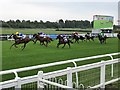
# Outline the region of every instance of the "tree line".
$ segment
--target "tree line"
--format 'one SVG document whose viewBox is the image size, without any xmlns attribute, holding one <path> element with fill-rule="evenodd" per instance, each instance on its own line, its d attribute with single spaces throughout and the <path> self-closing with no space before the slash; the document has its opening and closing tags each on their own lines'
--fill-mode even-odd
<svg viewBox="0 0 120 90">
<path fill-rule="evenodd" d="M 94 23 L 87 20 L 83 21 L 84 20 L 67 20 L 63 21 L 61 18 L 58 22 L 52 22 L 48 21 L 44 22 L 42 20 L 38 21 L 37 20 L 33 21 L 27 20 L 22 20 L 22 21 L 18 19 L 17 20 L 13 20 L 5 21 L 1 20 L 0 23 L 2 23 L 2 25 L 0 27 L 7 28 L 82 28 L 80 29 L 92 28 L 93 24 Z"/>
</svg>

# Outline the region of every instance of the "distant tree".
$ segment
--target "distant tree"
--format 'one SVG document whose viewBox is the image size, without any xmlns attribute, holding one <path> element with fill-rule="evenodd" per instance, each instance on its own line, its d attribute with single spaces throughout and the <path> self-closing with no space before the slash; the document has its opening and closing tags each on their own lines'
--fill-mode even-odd
<svg viewBox="0 0 120 90">
<path fill-rule="evenodd" d="M 60 19 L 59 22 L 59 28 L 64 28 L 64 23 L 63 19 Z"/>
<path fill-rule="evenodd" d="M 38 22 L 37 20 L 33 21 L 27 20 L 28 21 L 22 20 L 21 22 L 18 18 L 16 21 L 12 20 L 7 21 L 5 22 L 6 21 L 1 21 L 2 23 L 2 27 L 6 27 L 17 28 L 88 28 L 92 27 L 93 23 L 92 25 L 92 21 L 90 24 L 90 21 L 86 20 L 85 21 L 81 20 L 66 20 L 64 23 L 63 19 L 59 19 L 59 21 L 57 22 L 52 22 L 48 21 L 44 22 L 41 20 Z"/>
<path fill-rule="evenodd" d="M 17 18 L 16 23 L 20 23 L 22 22 L 18 19 Z"/>
<path fill-rule="evenodd" d="M 92 21 L 91 24 L 91 28 L 95 27 L 94 26 L 94 21 Z"/>
</svg>

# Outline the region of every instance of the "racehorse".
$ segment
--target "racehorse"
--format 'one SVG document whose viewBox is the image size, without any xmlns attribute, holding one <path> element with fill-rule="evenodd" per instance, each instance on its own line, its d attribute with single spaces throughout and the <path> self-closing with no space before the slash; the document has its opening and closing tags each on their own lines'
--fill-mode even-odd
<svg viewBox="0 0 120 90">
<path fill-rule="evenodd" d="M 73 40 L 74 38 L 75 40 L 75 42 L 79 43 L 79 40 L 82 40 L 82 43 L 85 39 L 86 38 L 80 35 L 71 34 L 73 35 L 71 35 Z"/>
<path fill-rule="evenodd" d="M 98 34 L 98 38 L 101 44 L 105 43 L 106 45 L 106 41 L 107 37 L 106 35 L 104 36 L 102 36 Z"/>
<path fill-rule="evenodd" d="M 34 41 L 34 40 L 30 38 L 28 37 L 30 36 L 27 36 L 23 39 L 19 37 L 18 38 L 16 34 L 11 34 L 9 38 L 13 37 L 15 41 L 16 42 L 12 44 L 10 48 L 11 50 L 12 46 L 15 46 L 17 48 L 16 44 L 17 45 L 20 44 L 24 44 L 22 50 L 25 48 L 27 43 L 31 41 L 35 42 Z"/>
<path fill-rule="evenodd" d="M 90 36 L 87 34 L 85 35 L 86 41 L 89 40 L 90 42 L 90 40 L 94 41 L 94 36 Z"/>
<path fill-rule="evenodd" d="M 117 35 L 117 36 L 120 41 L 120 31 Z"/>
<path fill-rule="evenodd" d="M 59 45 L 64 44 L 62 48 L 64 48 L 66 44 L 68 44 L 70 49 L 70 43 L 74 43 L 72 41 L 67 38 L 67 40 L 64 40 L 62 36 L 60 35 L 58 35 L 56 39 L 59 39 L 59 42 L 57 44 L 57 48 L 59 48 Z"/>
<path fill-rule="evenodd" d="M 53 39 L 47 36 L 46 37 L 42 37 L 38 34 L 34 34 L 33 36 L 35 39 L 34 43 L 35 43 L 39 40 L 41 45 L 43 45 L 47 47 L 47 46 L 49 42 L 53 41 Z M 47 44 L 44 43 L 45 41 L 46 43 Z"/>
</svg>

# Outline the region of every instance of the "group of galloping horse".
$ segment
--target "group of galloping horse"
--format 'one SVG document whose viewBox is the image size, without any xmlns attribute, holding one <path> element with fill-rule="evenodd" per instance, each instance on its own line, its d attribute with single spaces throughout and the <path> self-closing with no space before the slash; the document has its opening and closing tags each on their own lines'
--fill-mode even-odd
<svg viewBox="0 0 120 90">
<path fill-rule="evenodd" d="M 25 44 L 22 46 L 22 50 L 25 48 L 28 42 L 33 41 L 33 42 L 35 45 L 37 41 L 39 41 L 41 46 L 42 45 L 43 45 L 47 47 L 50 42 L 54 40 L 50 37 L 46 36 L 47 37 L 42 37 L 38 34 L 33 34 L 32 37 L 30 37 L 26 35 L 26 37 L 25 38 L 17 37 L 17 35 L 15 34 L 11 34 L 9 38 L 14 38 L 15 42 L 11 45 L 10 49 L 13 47 L 11 46 L 15 46 L 17 49 L 17 45 L 20 44 Z M 65 38 L 67 36 L 63 36 L 62 34 L 57 35 L 56 40 L 58 39 L 59 40 L 57 44 L 57 48 L 59 48 L 59 45 L 64 44 L 62 48 L 64 48 L 67 43 L 70 49 L 70 44 L 73 43 L 73 40 L 78 43 L 79 43 L 79 40 L 86 41 L 86 42 L 92 40 L 93 42 L 95 37 L 93 36 L 88 35 L 88 32 L 85 36 L 84 38 L 82 35 L 75 34 L 77 33 L 72 33 L 69 37 Z M 101 44 L 106 43 L 107 36 L 106 35 L 102 36 L 98 34 L 98 40 L 99 40 Z M 118 38 L 120 41 L 120 34 L 119 32 L 117 36 Z"/>
<path fill-rule="evenodd" d="M 33 41 L 35 45 L 38 40 L 42 46 L 43 45 L 47 47 L 48 43 L 54 40 L 51 40 L 53 39 L 49 37 L 45 37 L 45 38 L 40 36 L 39 34 L 33 34 L 33 35 L 31 38 L 28 34 L 28 37 L 27 34 L 25 38 L 19 37 L 15 34 L 11 34 L 9 38 L 12 38 L 16 41 L 11 45 L 10 49 L 11 49 L 13 45 L 14 46 L 17 48 L 16 44 L 17 45 L 20 44 L 24 44 L 22 48 L 22 50 L 25 48 L 28 42 Z"/>
</svg>

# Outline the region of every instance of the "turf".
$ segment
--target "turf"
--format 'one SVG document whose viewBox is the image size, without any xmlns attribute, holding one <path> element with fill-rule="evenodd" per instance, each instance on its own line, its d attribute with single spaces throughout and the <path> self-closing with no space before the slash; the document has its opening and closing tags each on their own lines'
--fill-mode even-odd
<svg viewBox="0 0 120 90">
<path fill-rule="evenodd" d="M 68 45 L 65 46 L 65 48 L 60 48 L 64 45 L 60 45 L 60 47 L 58 48 L 56 48 L 56 44 L 59 42 L 56 40 L 55 40 L 48 45 L 48 47 L 43 46 L 39 45 L 39 42 L 38 42 L 35 44 L 33 44 L 33 42 L 28 43 L 25 49 L 22 51 L 20 47 L 23 45 L 18 45 L 18 48 L 12 47 L 11 51 L 10 48 L 10 47 L 14 41 L 0 41 L 1 44 L 2 42 L 2 70 L 5 70 L 18 68 L 31 66 L 44 64 L 48 63 L 61 61 L 71 59 L 84 57 L 97 55 L 101 54 L 112 53 L 118 52 L 118 39 L 116 38 L 108 38 L 107 43 L 108 44 L 102 44 L 102 46 L 96 38 L 94 42 L 84 42 L 76 43 L 71 44 L 71 48 L 68 48 Z"/>
<path fill-rule="evenodd" d="M 32 34 L 40 32 L 43 32 L 47 34 L 70 34 L 76 30 L 85 30 L 87 29 L 74 28 L 59 28 L 60 30 L 64 30 L 62 31 L 56 31 L 56 29 L 49 28 L 43 29 L 39 28 L 35 29 L 23 29 L 25 28 L 21 29 L 7 28 L 4 28 L 0 29 L 0 34 L 11 34 L 16 32 L 20 32 L 24 34 Z M 87 30 L 91 31 L 91 29 L 89 29 Z M 70 30 L 68 31 L 63 31 L 65 30 Z M 81 32 L 79 33 L 83 33 L 85 32 Z"/>
</svg>

